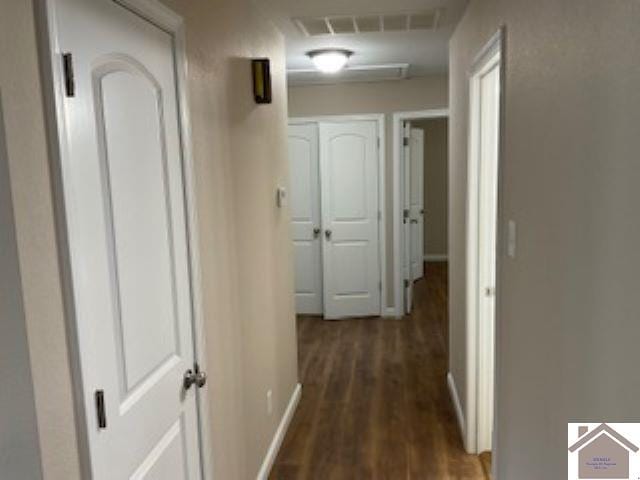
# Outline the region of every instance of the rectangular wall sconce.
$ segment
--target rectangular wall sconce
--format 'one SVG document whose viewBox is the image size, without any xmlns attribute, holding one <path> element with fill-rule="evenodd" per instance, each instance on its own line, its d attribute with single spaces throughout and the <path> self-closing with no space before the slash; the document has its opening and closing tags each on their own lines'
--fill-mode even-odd
<svg viewBox="0 0 640 480">
<path fill-rule="evenodd" d="M 252 62 L 253 85 L 255 102 L 259 104 L 268 104 L 272 102 L 271 78 L 270 69 L 270 64 L 269 59 L 264 58 L 262 59 L 253 59 Z"/>
</svg>

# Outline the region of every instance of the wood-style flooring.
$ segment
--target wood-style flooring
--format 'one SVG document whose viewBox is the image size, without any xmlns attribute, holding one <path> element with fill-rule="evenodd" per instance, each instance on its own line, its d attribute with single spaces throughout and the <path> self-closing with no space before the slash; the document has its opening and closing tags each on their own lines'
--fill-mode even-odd
<svg viewBox="0 0 640 480">
<path fill-rule="evenodd" d="M 299 317 L 298 325 L 300 377 L 303 385 L 301 400 L 270 475 L 271 480 L 310 479 L 319 480 L 374 479 L 387 480 L 440 479 L 486 479 L 491 455 L 475 456 L 464 452 L 446 381 L 447 365 L 447 263 L 427 263 L 425 278 L 415 283 L 415 306 L 412 314 L 400 320 L 374 318 L 325 321 L 316 317 Z"/>
</svg>

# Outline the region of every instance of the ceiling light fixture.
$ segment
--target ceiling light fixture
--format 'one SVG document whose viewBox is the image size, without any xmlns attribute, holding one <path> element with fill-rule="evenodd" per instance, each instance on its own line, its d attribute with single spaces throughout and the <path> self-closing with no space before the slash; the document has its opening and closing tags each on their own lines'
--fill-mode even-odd
<svg viewBox="0 0 640 480">
<path fill-rule="evenodd" d="M 321 72 L 329 74 L 336 73 L 343 69 L 346 65 L 350 56 L 354 53 L 353 52 L 345 49 L 322 49 L 320 50 L 314 50 L 307 53 L 307 54 L 311 59 L 317 69 Z"/>
</svg>

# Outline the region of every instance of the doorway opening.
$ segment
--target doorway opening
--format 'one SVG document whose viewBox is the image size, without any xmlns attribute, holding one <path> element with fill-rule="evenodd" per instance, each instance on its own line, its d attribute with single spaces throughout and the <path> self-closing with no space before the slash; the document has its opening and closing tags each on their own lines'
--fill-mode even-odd
<svg viewBox="0 0 640 480">
<path fill-rule="evenodd" d="M 395 313 L 397 317 L 411 313 L 414 301 L 414 283 L 425 276 L 425 262 L 447 262 L 447 187 L 448 183 L 447 164 L 448 160 L 447 143 L 448 109 L 407 112 L 398 112 L 393 115 L 394 154 L 394 257 Z"/>
</svg>

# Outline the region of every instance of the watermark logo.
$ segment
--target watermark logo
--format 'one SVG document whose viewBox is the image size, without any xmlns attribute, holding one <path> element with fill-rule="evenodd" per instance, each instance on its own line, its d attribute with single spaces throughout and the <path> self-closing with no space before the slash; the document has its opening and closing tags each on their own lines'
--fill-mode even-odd
<svg viewBox="0 0 640 480">
<path fill-rule="evenodd" d="M 568 423 L 568 480 L 597 479 L 607 479 L 640 480 L 640 456 L 639 452 L 640 438 L 640 423 L 590 423 Z"/>
</svg>

